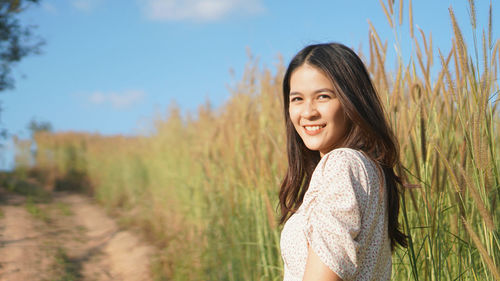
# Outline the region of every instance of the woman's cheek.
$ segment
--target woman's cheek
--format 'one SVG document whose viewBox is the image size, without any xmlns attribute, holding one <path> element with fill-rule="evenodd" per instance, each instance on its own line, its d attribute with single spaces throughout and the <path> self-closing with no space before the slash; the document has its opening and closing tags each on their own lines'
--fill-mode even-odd
<svg viewBox="0 0 500 281">
<path fill-rule="evenodd" d="M 289 110 L 289 112 L 290 118 L 295 127 L 296 126 L 297 126 L 299 121 L 299 117 L 300 115 L 298 114 L 299 112 L 297 108 L 298 107 L 293 106 L 293 107 L 291 106 Z"/>
</svg>

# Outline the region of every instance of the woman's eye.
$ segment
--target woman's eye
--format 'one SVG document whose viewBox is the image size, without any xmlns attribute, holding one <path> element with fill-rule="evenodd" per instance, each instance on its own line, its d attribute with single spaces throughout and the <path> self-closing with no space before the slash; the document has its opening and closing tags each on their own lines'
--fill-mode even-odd
<svg viewBox="0 0 500 281">
<path fill-rule="evenodd" d="M 318 99 L 328 99 L 331 97 L 329 95 L 323 94 L 324 95 L 320 95 L 319 94 Z"/>
<path fill-rule="evenodd" d="M 298 97 L 294 97 L 290 99 L 290 102 L 298 101 L 302 98 Z"/>
</svg>

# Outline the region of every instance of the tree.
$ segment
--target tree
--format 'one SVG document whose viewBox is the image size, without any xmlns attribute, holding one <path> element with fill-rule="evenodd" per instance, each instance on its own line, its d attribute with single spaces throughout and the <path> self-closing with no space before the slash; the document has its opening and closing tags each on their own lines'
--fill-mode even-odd
<svg viewBox="0 0 500 281">
<path fill-rule="evenodd" d="M 52 132 L 52 126 L 50 122 L 46 121 L 37 121 L 34 117 L 29 123 L 27 127 L 33 137 L 36 133 L 41 132 Z"/>
<path fill-rule="evenodd" d="M 32 54 L 36 54 L 40 52 L 40 48 L 44 41 L 38 39 L 33 42 L 33 36 L 32 34 L 33 26 L 22 26 L 17 18 L 17 15 L 25 10 L 29 5 L 38 3 L 41 0 L 0 0 L 0 92 L 13 87 L 14 83 L 13 79 L 10 74 L 12 66 L 28 55 Z"/>
</svg>

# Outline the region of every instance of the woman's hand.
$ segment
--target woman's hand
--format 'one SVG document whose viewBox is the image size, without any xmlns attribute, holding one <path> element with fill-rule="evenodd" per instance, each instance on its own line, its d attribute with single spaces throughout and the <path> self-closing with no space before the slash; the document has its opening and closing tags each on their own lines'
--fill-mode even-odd
<svg viewBox="0 0 500 281">
<path fill-rule="evenodd" d="M 303 281 L 342 281 L 342 279 L 334 272 L 324 264 L 313 250 L 309 248 L 306 266 L 303 278 Z"/>
</svg>

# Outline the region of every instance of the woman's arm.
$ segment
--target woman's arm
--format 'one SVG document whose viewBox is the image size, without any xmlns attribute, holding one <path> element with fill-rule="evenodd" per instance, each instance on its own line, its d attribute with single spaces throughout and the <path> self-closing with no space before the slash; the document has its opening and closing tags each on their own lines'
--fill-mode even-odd
<svg viewBox="0 0 500 281">
<path fill-rule="evenodd" d="M 365 190 L 360 182 L 368 182 L 367 175 L 364 164 L 355 151 L 340 149 L 325 155 L 318 165 L 318 171 L 315 186 L 308 190 L 309 200 L 305 202 L 304 208 L 306 216 L 306 223 L 305 232 L 309 248 L 303 280 L 309 281 L 316 280 L 331 280 L 354 279 L 358 266 L 358 258 L 357 253 L 359 246 L 356 240 L 361 228 L 361 222 L 362 210 L 359 203 L 364 203 Z"/>
<path fill-rule="evenodd" d="M 310 248 L 309 249 L 308 254 L 305 271 L 303 278 L 303 281 L 342 281 L 342 279 L 334 272 L 323 263 L 315 252 Z"/>
</svg>

